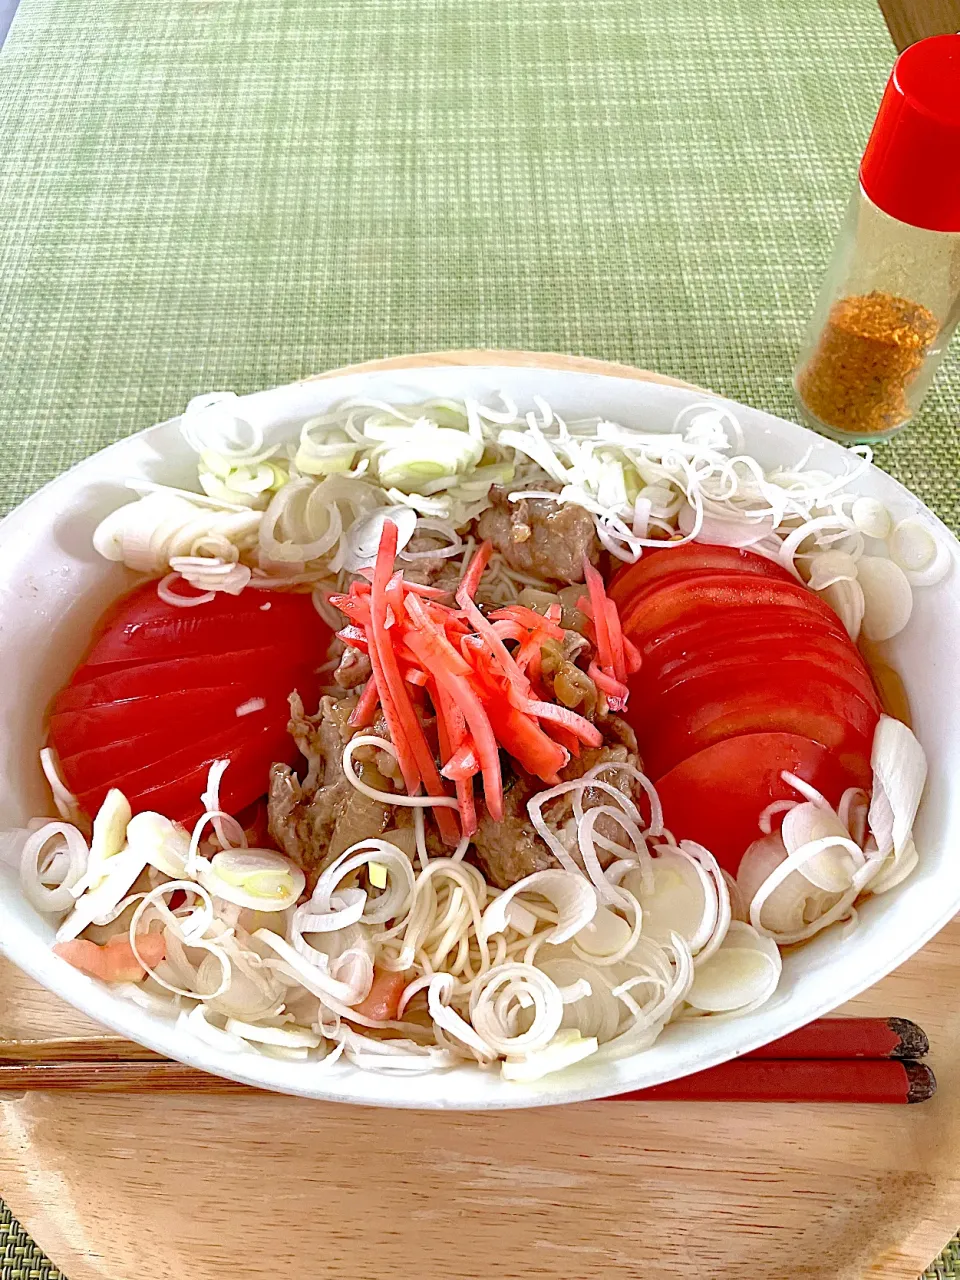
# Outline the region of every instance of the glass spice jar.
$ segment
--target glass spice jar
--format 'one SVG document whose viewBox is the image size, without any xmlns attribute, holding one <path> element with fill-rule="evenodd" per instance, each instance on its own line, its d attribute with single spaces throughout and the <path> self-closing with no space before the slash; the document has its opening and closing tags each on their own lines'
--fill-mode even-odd
<svg viewBox="0 0 960 1280">
<path fill-rule="evenodd" d="M 847 443 L 885 439 L 911 421 L 929 387 L 960 315 L 960 34 L 928 38 L 903 51 L 893 69 L 860 168 L 859 180 L 796 367 L 794 385 L 802 420 L 817 431 Z"/>
</svg>

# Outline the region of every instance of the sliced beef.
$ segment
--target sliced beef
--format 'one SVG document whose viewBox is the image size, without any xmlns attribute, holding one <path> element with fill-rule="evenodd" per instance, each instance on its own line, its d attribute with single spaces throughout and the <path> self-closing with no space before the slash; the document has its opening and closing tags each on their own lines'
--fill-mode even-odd
<svg viewBox="0 0 960 1280">
<path fill-rule="evenodd" d="M 556 860 L 531 826 L 527 810 L 527 802 L 538 791 L 543 789 L 543 783 L 527 775 L 518 773 L 505 780 L 503 803 L 504 813 L 501 821 L 493 821 L 482 802 L 478 803 L 478 828 L 473 841 L 473 855 L 489 882 L 504 890 L 519 880 L 535 872 L 557 866 Z"/>
<path fill-rule="evenodd" d="M 505 779 L 503 820 L 495 823 L 480 802 L 478 806 L 479 826 L 474 839 L 473 856 L 490 882 L 502 890 L 534 872 L 558 867 L 556 859 L 532 827 L 527 808 L 530 798 L 545 789 L 543 783 L 518 769 L 509 780 Z M 579 758 L 572 759 L 559 775 L 562 781 L 573 781 L 598 764 L 630 764 L 639 769 L 639 756 L 621 742 L 614 746 L 605 745 L 595 749 L 584 749 Z M 573 857 L 578 861 L 572 798 L 564 795 L 544 804 L 542 813 L 548 827 L 564 839 Z M 640 799 L 638 784 L 625 771 L 612 768 L 600 774 L 600 780 L 611 785 L 636 802 Z M 601 805 L 615 805 L 613 798 L 599 788 L 587 787 L 582 795 L 585 810 Z M 624 833 L 616 822 L 602 815 L 595 826 L 597 833 L 612 840 L 624 841 Z M 628 725 L 618 721 L 617 731 L 633 734 Z M 602 865 L 612 860 L 612 856 L 598 851 Z M 618 717 L 608 717 L 603 727 Z"/>
<path fill-rule="evenodd" d="M 337 685 L 345 690 L 352 690 L 366 683 L 372 673 L 372 668 L 369 657 L 357 649 L 347 645 L 334 672 L 333 679 Z"/>
<path fill-rule="evenodd" d="M 269 832 L 275 841 L 307 874 L 307 892 L 311 892 L 321 871 L 355 842 L 383 834 L 396 810 L 364 795 L 347 780 L 342 769 L 342 750 L 354 731 L 347 722 L 356 700 L 325 697 L 316 716 L 306 716 L 298 695 L 291 696 L 291 719 L 289 728 L 308 764 L 308 772 L 302 783 L 288 766 L 276 764 L 271 769 L 268 803 Z M 379 770 L 377 760 L 388 756 L 373 749 L 356 753 L 362 780 L 378 790 L 390 790 L 390 782 Z"/>
<path fill-rule="evenodd" d="M 545 499 L 522 499 L 511 503 L 505 489 L 495 488 L 491 492 L 492 505 L 478 518 L 477 531 L 480 538 L 490 540 L 513 569 L 548 581 L 566 584 L 584 581 L 583 562 L 585 555 L 594 563 L 599 559 L 600 549 L 593 518 L 585 509 L 572 504 L 561 504 Z"/>
<path fill-rule="evenodd" d="M 414 554 L 418 557 L 413 560 L 405 560 L 403 553 L 398 559 L 397 565 L 402 569 L 407 580 L 454 593 L 459 583 L 461 558 L 427 554 L 433 551 L 439 551 L 451 545 L 448 539 L 425 532 L 416 532 L 404 550 L 404 554 Z"/>
</svg>

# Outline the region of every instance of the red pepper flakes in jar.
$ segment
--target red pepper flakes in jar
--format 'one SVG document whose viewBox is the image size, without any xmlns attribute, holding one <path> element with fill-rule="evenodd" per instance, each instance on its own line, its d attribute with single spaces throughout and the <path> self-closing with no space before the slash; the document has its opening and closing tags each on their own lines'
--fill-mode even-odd
<svg viewBox="0 0 960 1280">
<path fill-rule="evenodd" d="M 941 326 L 929 308 L 881 290 L 874 290 L 869 293 L 844 297 L 832 304 L 812 354 L 797 376 L 796 387 L 804 405 L 820 422 L 841 432 L 873 437 L 889 433 L 911 417 L 907 394 L 908 387 L 921 369 Z"/>
<path fill-rule="evenodd" d="M 933 380 L 942 355 L 960 316 L 960 34 L 933 37 L 909 47 L 896 60 L 860 168 L 860 180 L 797 365 L 794 384 L 802 419 L 816 430 L 844 441 L 884 439 L 910 421 Z"/>
</svg>

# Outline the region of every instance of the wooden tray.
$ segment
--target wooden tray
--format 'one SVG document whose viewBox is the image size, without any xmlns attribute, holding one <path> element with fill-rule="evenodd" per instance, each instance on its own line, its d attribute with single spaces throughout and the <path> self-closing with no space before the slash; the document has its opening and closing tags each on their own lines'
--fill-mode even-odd
<svg viewBox="0 0 960 1280">
<path fill-rule="evenodd" d="M 335 1106 L 278 1096 L 227 1097 L 30 1094 L 0 1102 L 0 1191 L 24 1226 L 71 1280 L 273 1280 L 301 1276 L 342 1280 L 526 1280 L 530 1277 L 669 1277 L 690 1273 L 716 1280 L 859 1279 L 914 1280 L 960 1224 L 960 1018 L 956 997 L 960 918 L 896 973 L 847 1007 L 850 1013 L 911 1016 L 929 1032 L 941 1091 L 933 1102 L 915 1107 L 593 1103 L 551 1110 L 474 1115 L 393 1112 Z M 0 966 L 0 1037 L 97 1036 L 95 1026 L 6 964 Z M 540 364 L 644 379 L 658 376 L 600 361 L 522 353 L 456 352 L 378 362 L 365 368 L 482 363 Z"/>
</svg>

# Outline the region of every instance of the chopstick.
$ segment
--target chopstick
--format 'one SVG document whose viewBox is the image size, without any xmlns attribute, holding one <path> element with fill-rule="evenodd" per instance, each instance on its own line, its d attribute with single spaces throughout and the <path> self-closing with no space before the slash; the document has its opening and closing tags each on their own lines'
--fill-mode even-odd
<svg viewBox="0 0 960 1280">
<path fill-rule="evenodd" d="M 917 1025 L 904 1019 L 824 1018 L 741 1058 L 653 1088 L 618 1095 L 610 1101 L 750 1101 L 908 1104 L 928 1100 L 937 1088 L 932 1070 L 917 1060 L 928 1052 L 928 1039 Z M 106 1036 L 80 1040 L 0 1041 L 0 1092 L 44 1090 L 108 1093 L 187 1092 L 218 1094 L 256 1093 L 260 1090 L 159 1057 L 128 1041 Z"/>
<path fill-rule="evenodd" d="M 831 1017 L 817 1020 L 744 1056 L 748 1059 L 921 1059 L 929 1052 L 929 1041 L 922 1029 L 912 1021 L 898 1017 L 884 1018 Z"/>
<path fill-rule="evenodd" d="M 928 1100 L 936 1092 L 936 1080 L 930 1067 L 920 1062 L 889 1059 L 764 1060 L 743 1058 L 722 1064 L 669 1083 L 616 1096 L 615 1101 L 801 1102 L 875 1104 L 910 1104 Z"/>
</svg>

